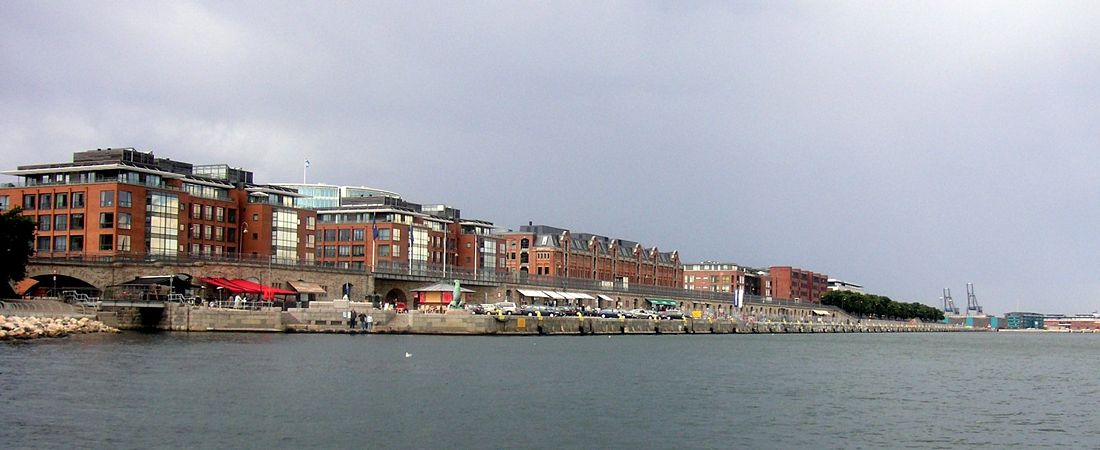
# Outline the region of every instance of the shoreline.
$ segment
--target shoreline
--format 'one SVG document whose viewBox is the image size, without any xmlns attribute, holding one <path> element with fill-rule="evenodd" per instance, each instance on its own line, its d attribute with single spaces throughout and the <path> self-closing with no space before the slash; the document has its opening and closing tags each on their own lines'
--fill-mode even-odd
<svg viewBox="0 0 1100 450">
<path fill-rule="evenodd" d="M 48 338 L 58 338 L 76 334 L 103 333 L 118 333 L 119 329 L 107 325 L 99 321 L 85 317 L 77 318 L 65 317 L 61 318 L 30 316 L 6 316 L 0 315 L 0 341 L 15 341 Z"/>
</svg>

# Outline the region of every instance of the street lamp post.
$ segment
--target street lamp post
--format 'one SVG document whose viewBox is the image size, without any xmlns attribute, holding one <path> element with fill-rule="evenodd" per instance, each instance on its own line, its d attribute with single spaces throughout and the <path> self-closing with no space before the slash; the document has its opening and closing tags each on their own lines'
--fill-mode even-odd
<svg viewBox="0 0 1100 450">
<path fill-rule="evenodd" d="M 248 225 L 247 221 L 242 220 L 241 225 L 239 231 L 237 252 L 238 260 L 242 260 L 243 250 L 243 246 L 244 236 L 248 231 L 247 225 Z"/>
</svg>

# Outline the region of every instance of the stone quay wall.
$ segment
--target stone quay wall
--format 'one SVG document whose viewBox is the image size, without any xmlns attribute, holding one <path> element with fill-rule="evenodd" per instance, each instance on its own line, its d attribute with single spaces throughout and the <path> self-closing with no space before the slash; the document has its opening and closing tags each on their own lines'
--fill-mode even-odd
<svg viewBox="0 0 1100 450">
<path fill-rule="evenodd" d="M 689 318 L 673 320 L 603 318 L 474 315 L 463 312 L 437 314 L 413 312 L 398 314 L 393 311 L 363 308 L 356 310 L 373 316 L 372 333 L 392 334 L 467 335 L 574 335 L 651 334 L 851 333 L 987 331 L 980 329 L 934 323 L 916 323 L 880 321 L 809 322 L 749 321 L 727 318 Z M 251 311 L 168 304 L 163 309 L 123 307 L 102 311 L 99 317 L 104 323 L 122 329 L 156 329 L 169 331 L 286 332 L 363 333 L 361 327 L 351 328 L 343 314 L 346 309 L 335 308 Z"/>
</svg>

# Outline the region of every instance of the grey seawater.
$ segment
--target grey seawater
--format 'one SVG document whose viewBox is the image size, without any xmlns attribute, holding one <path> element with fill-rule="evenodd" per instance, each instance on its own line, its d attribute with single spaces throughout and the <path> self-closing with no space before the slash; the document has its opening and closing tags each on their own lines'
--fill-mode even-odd
<svg viewBox="0 0 1100 450">
<path fill-rule="evenodd" d="M 126 333 L 0 344 L 0 445 L 6 448 L 904 448 L 1000 448 L 1010 446 L 1094 448 L 1100 446 L 1100 429 L 1094 413 L 1100 386 L 1094 367 L 1100 353 L 1100 335 L 982 333 L 519 337 L 368 336 L 192 333 L 144 334 Z"/>
</svg>

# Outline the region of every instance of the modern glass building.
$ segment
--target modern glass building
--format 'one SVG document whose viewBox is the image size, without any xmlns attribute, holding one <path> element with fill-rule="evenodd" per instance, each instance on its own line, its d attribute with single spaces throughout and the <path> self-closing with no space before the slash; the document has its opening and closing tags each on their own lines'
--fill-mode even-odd
<svg viewBox="0 0 1100 450">
<path fill-rule="evenodd" d="M 1025 312 L 1010 312 L 1005 314 L 1006 324 L 1006 329 L 1042 329 L 1045 327 L 1044 314 Z"/>
<path fill-rule="evenodd" d="M 276 185 L 294 189 L 305 197 L 297 198 L 294 205 L 299 208 L 317 209 L 336 208 L 344 205 L 341 199 L 350 198 L 383 197 L 400 198 L 400 195 L 394 192 L 366 187 L 343 186 L 324 184 L 278 183 Z"/>
</svg>

